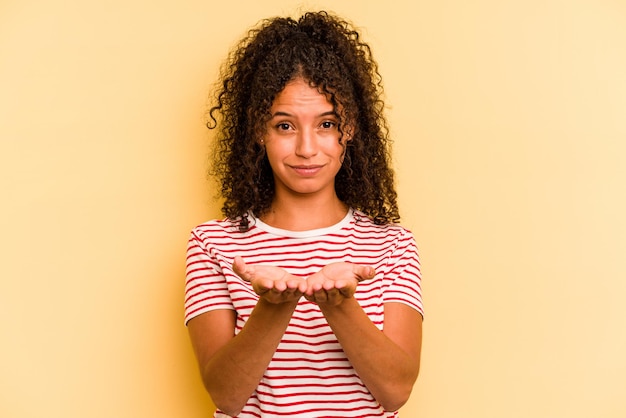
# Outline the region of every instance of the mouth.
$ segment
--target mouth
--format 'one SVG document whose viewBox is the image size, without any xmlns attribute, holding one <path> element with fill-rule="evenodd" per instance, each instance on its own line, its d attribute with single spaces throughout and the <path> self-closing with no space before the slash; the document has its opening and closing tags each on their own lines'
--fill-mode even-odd
<svg viewBox="0 0 626 418">
<path fill-rule="evenodd" d="M 289 167 L 293 170 L 298 174 L 302 176 L 312 176 L 319 172 L 322 168 L 324 166 L 320 165 L 294 165 Z"/>
</svg>

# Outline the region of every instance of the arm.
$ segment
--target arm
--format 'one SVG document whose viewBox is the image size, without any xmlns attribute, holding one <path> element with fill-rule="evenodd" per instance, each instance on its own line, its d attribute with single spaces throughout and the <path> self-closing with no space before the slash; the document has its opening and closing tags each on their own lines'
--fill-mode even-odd
<svg viewBox="0 0 626 418">
<path fill-rule="evenodd" d="M 408 399 L 418 375 L 420 360 L 422 319 L 420 314 L 408 306 L 398 303 L 386 303 L 385 309 L 384 331 L 380 332 L 370 320 L 353 297 L 336 306 L 320 305 L 323 312 L 348 358 L 368 389 L 386 411 L 397 411 Z"/>
<path fill-rule="evenodd" d="M 310 290 L 306 297 L 318 304 L 351 363 L 368 389 L 385 410 L 394 411 L 400 408 L 408 399 L 419 372 L 421 344 L 422 318 L 417 311 L 401 303 L 386 303 L 383 333 L 374 325 L 353 296 L 358 281 L 368 278 L 368 267 L 358 266 L 346 263 L 338 263 L 324 268 L 314 280 L 318 283 L 310 284 Z M 326 270 L 326 274 L 321 273 Z"/>
<path fill-rule="evenodd" d="M 228 310 L 217 310 L 204 313 L 190 320 L 188 326 L 190 336 L 199 365 L 204 385 L 218 408 L 228 414 L 234 416 L 238 414 L 258 385 L 286 329 L 298 301 L 305 289 L 306 281 L 287 274 L 284 270 L 269 266 L 248 266 L 238 257 L 234 264 L 234 271 L 245 280 L 250 281 L 254 289 L 261 297 L 242 330 L 235 336 L 235 312 Z"/>
</svg>

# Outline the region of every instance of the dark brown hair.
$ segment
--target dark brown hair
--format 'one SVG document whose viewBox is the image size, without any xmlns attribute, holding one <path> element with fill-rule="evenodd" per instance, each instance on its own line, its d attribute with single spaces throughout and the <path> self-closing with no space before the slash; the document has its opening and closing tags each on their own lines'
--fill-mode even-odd
<svg viewBox="0 0 626 418">
<path fill-rule="evenodd" d="M 386 121 L 383 114 L 382 81 L 370 49 L 350 23 L 326 12 L 308 12 L 297 20 L 280 17 L 266 20 L 248 33 L 232 51 L 222 70 L 214 105 L 209 109 L 209 129 L 218 128 L 210 174 L 221 184 L 221 195 L 224 199 L 222 213 L 233 220 L 238 219 L 241 227 L 246 230 L 248 210 L 260 216 L 269 209 L 274 193 L 274 183 L 272 171 L 260 141 L 265 132 L 271 106 L 275 97 L 281 92 L 287 83 L 300 76 L 327 96 L 340 117 L 340 133 L 349 125 L 351 130 L 343 165 L 335 179 L 335 188 L 339 199 L 352 208 L 363 211 L 377 223 L 381 224 L 400 221 L 393 175 L 390 165 L 390 143 Z"/>
</svg>

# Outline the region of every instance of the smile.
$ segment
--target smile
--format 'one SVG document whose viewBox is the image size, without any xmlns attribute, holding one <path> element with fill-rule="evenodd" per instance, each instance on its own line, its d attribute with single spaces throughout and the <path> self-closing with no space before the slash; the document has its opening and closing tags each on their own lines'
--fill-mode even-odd
<svg viewBox="0 0 626 418">
<path fill-rule="evenodd" d="M 321 165 L 298 165 L 296 166 L 290 166 L 296 173 L 302 176 L 312 176 L 316 174 L 321 170 L 323 166 Z"/>
</svg>

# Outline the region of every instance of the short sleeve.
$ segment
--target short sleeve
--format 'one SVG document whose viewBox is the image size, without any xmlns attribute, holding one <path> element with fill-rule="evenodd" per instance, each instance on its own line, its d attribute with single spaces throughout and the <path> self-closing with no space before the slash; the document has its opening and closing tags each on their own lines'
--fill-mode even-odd
<svg viewBox="0 0 626 418">
<path fill-rule="evenodd" d="M 191 234 L 188 242 L 186 264 L 186 275 L 185 298 L 185 324 L 193 318 L 201 314 L 212 310 L 223 309 L 235 310 L 221 267 L 215 258 L 211 254 L 206 244 L 195 229 Z"/>
<path fill-rule="evenodd" d="M 389 260 L 389 269 L 385 279 L 388 283 L 383 295 L 383 300 L 385 303 L 394 302 L 403 303 L 417 310 L 422 316 L 424 315 L 421 290 L 421 269 L 417 247 L 414 237 L 408 230 L 404 229 L 398 240 L 397 246 Z"/>
</svg>

